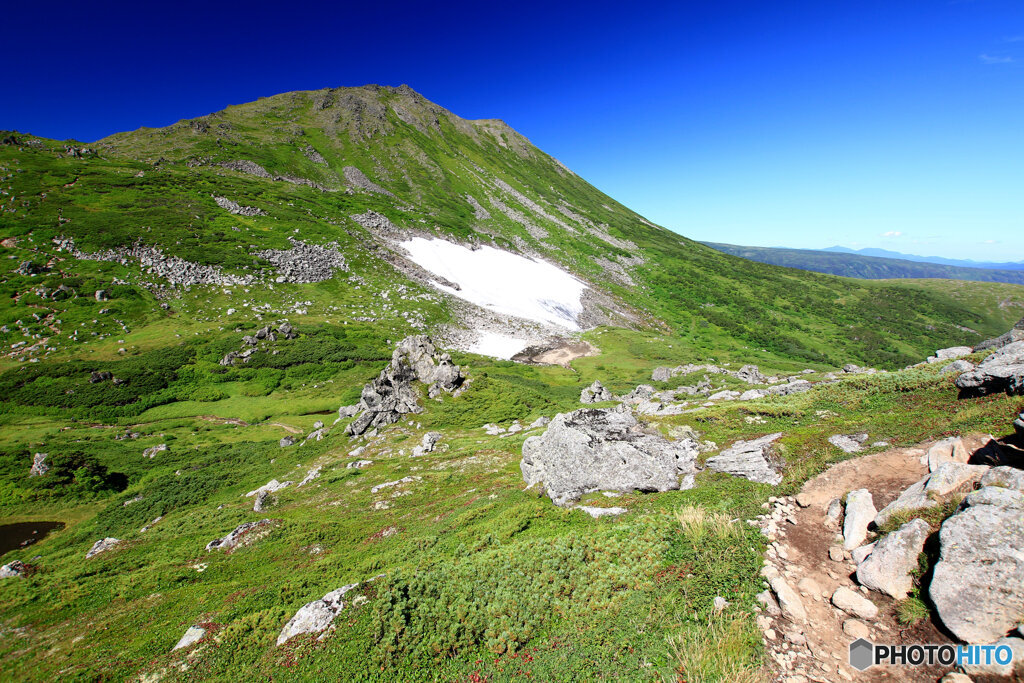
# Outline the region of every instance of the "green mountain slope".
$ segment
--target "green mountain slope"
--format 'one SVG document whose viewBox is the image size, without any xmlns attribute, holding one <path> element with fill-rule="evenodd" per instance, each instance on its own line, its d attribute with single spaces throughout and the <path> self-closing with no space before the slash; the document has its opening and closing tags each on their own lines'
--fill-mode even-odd
<svg viewBox="0 0 1024 683">
<path fill-rule="evenodd" d="M 654 225 L 595 189 L 500 121 L 465 121 L 405 88 L 369 87 L 283 94 L 170 126 L 121 134 L 89 145 L 0 132 L 0 450 L 0 532 L 8 542 L 12 523 L 48 521 L 66 525 L 45 537 L 16 538 L 0 563 L 24 562 L 21 576 L 0 579 L 0 678 L 15 680 L 368 680 L 763 680 L 771 663 L 753 619 L 766 540 L 747 522 L 830 464 L 849 457 L 828 440 L 831 435 L 863 432 L 898 447 L 970 430 L 1001 434 L 1021 407 L 1009 396 L 960 403 L 943 363 L 869 375 L 833 372 L 848 362 L 898 369 L 952 344 L 967 344 L 1004 332 L 1022 316 L 1024 287 L 957 281 L 860 281 L 757 263 L 722 253 Z M 639 415 L 645 431 L 671 438 L 694 433 L 708 451 L 776 432 L 784 480 L 776 487 L 704 470 L 692 490 L 583 497 L 584 505 L 628 508 L 622 517 L 595 519 L 524 488 L 520 462 L 523 441 L 544 429 L 538 419 L 581 408 L 581 390 L 598 380 L 620 397 L 645 383 L 680 392 L 679 411 Z M 516 363 L 469 352 L 468 331 L 528 327 L 466 304 L 410 260 L 399 244 L 412 236 L 499 248 L 556 264 L 589 285 L 579 331 L 544 332 L 591 344 L 595 352 L 559 366 Z M 468 381 L 459 396 L 412 387 L 423 410 L 356 438 L 345 435 L 350 407 L 389 362 L 398 339 L 426 332 L 443 341 Z M 332 628 L 278 645 L 278 635 L 303 606 L 356 582 Z M 811 391 L 741 401 L 711 396 L 751 388 L 733 369 L 754 362 L 767 374 L 816 382 Z M 726 370 L 707 377 L 702 369 L 655 381 L 654 368 L 711 362 Z M 263 521 L 230 550 L 207 547 L 241 525 Z M 172 649 L 193 626 L 204 630 L 197 644 Z M 289 484 L 263 500 L 254 492 L 272 481 Z M 96 541 L 120 541 L 87 559 Z M 724 595 L 731 605 L 721 613 L 712 607 Z M 703 395 L 681 389 L 707 382 Z"/>
<path fill-rule="evenodd" d="M 707 246 L 726 253 L 759 262 L 848 277 L 867 279 L 924 278 L 1024 284 L 1024 272 L 1015 270 L 978 268 L 940 264 L 829 251 L 798 249 L 742 246 L 708 242 L 702 242 Z"/>
<path fill-rule="evenodd" d="M 982 311 L 965 309 L 943 296 L 882 284 L 838 280 L 734 259 L 656 226 L 607 197 L 499 121 L 465 121 L 407 89 L 370 87 L 283 94 L 161 129 L 143 129 L 102 140 L 82 155 L 67 153 L 64 144 L 11 134 L 0 150 L 8 201 L 0 224 L 11 245 L 10 271 L 29 256 L 41 263 L 54 257 L 53 237 L 68 236 L 87 254 L 135 244 L 157 247 L 164 254 L 240 276 L 269 265 L 257 255 L 263 250 L 287 250 L 293 236 L 315 244 L 335 243 L 350 265 L 352 275 L 375 285 L 342 292 L 330 281 L 309 287 L 284 286 L 262 294 L 283 304 L 308 299 L 307 290 L 316 292 L 307 315 L 371 309 L 380 279 L 416 286 L 386 265 L 392 258 L 378 237 L 350 217 L 372 210 L 388 217 L 400 231 L 482 243 L 541 256 L 563 266 L 610 296 L 608 320 L 671 330 L 695 348 L 713 349 L 729 343 L 763 348 L 794 358 L 836 364 L 853 361 L 889 367 L 905 364 L 933 348 L 966 342 L 962 326 L 977 330 L 976 340 L 1000 332 L 984 320 Z M 80 290 L 110 286 L 108 270 L 68 258 L 42 280 L 78 278 Z M 117 273 L 137 301 L 146 301 L 155 287 L 141 288 L 131 263 Z M 163 292 L 182 314 L 197 316 L 200 302 L 176 289 Z M 266 213 L 254 216 L 231 215 L 214 201 L 219 196 Z M 31 295 L 3 311 L 4 324 L 28 318 Z M 8 272 L 4 282 L 12 297 L 32 281 Z M 161 311 L 135 307 L 131 323 L 161 319 Z M 17 343 L 22 333 L 8 324 L 3 342 Z M 417 312 L 436 322 L 449 314 L 437 310 Z M 219 311 L 240 307 L 218 294 Z M 402 332 L 401 311 L 393 311 L 395 334 Z M 110 326 L 101 321 L 92 330 L 106 335 Z"/>
</svg>

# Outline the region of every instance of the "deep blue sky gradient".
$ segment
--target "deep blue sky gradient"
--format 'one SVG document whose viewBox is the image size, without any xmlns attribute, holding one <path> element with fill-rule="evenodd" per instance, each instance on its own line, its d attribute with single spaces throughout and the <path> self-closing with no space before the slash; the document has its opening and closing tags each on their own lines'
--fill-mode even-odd
<svg viewBox="0 0 1024 683">
<path fill-rule="evenodd" d="M 160 126 L 280 92 L 333 86 L 404 83 L 465 118 L 501 118 L 607 193 L 655 221 L 693 238 L 764 246 L 875 246 L 916 253 L 985 260 L 1024 260 L 1024 4 L 1020 0 L 745 2 L 348 3 L 44 2 L 8 2 L 2 48 L 5 75 L 0 88 L 0 128 L 88 141 L 141 126 Z"/>
</svg>

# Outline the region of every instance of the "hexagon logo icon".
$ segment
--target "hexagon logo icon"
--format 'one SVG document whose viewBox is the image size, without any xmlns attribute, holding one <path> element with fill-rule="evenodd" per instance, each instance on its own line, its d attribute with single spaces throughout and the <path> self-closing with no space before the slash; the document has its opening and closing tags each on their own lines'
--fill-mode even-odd
<svg viewBox="0 0 1024 683">
<path fill-rule="evenodd" d="M 873 665 L 874 655 L 874 645 L 869 641 L 863 638 L 859 638 L 851 643 L 849 647 L 849 662 L 851 666 L 859 671 L 864 671 Z"/>
</svg>

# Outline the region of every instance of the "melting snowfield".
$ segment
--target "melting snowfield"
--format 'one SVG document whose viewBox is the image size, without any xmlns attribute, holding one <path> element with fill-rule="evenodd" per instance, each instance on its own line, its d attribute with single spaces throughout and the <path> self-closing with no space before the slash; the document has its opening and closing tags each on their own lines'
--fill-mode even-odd
<svg viewBox="0 0 1024 683">
<path fill-rule="evenodd" d="M 483 246 L 475 250 L 445 240 L 417 237 L 400 243 L 410 253 L 410 259 L 426 270 L 459 285 L 460 290 L 434 283 L 441 289 L 452 295 L 498 313 L 515 316 L 572 330 L 579 330 L 578 317 L 582 310 L 581 295 L 587 286 L 558 267 L 543 261 L 536 261 L 488 246 Z M 507 352 L 515 339 L 486 332 L 477 344 Z M 488 355 L 498 355 L 479 350 Z"/>
</svg>

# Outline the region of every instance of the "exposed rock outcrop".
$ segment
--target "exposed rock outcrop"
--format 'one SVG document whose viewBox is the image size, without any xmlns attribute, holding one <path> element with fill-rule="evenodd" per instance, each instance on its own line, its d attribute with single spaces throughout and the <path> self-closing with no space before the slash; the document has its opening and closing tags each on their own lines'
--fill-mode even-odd
<svg viewBox="0 0 1024 683">
<path fill-rule="evenodd" d="M 206 549 L 208 551 L 219 549 L 229 550 L 237 546 L 247 534 L 261 527 L 272 525 L 272 520 L 268 519 L 263 519 L 255 522 L 247 522 L 240 525 L 232 531 L 222 538 L 215 539 L 207 544 Z"/>
<path fill-rule="evenodd" d="M 464 378 L 459 367 L 452 364 L 450 356 L 446 353 L 438 353 L 430 337 L 421 335 L 408 337 L 400 342 L 393 353 L 392 360 L 376 380 L 364 386 L 359 404 L 361 412 L 345 429 L 348 435 L 359 435 L 371 429 L 394 423 L 403 415 L 422 412 L 418 402 L 418 395 L 412 383 L 418 381 L 427 385 L 429 398 L 439 397 L 443 392 L 456 393 L 463 384 Z"/>
<path fill-rule="evenodd" d="M 432 452 L 442 436 L 440 432 L 432 431 L 425 434 L 421 442 L 421 444 L 415 447 L 412 452 L 412 457 L 418 457 Z"/>
<path fill-rule="evenodd" d="M 555 505 L 569 506 L 586 493 L 604 490 L 617 491 L 665 491 L 692 487 L 696 471 L 697 443 L 689 439 L 672 442 L 658 435 L 647 433 L 633 415 L 624 409 L 582 409 L 569 413 L 556 415 L 543 435 L 528 438 L 523 445 L 521 467 L 524 480 L 528 485 L 542 484 Z"/>
<path fill-rule="evenodd" d="M 45 462 L 48 456 L 48 453 L 42 453 L 36 452 L 33 457 L 33 463 L 30 469 L 30 476 L 41 476 L 47 473 L 50 468 Z"/>
<path fill-rule="evenodd" d="M 299 609 L 283 628 L 276 641 L 278 646 L 299 635 L 307 633 L 319 633 L 325 631 L 331 624 L 337 616 L 346 606 L 343 597 L 350 591 L 358 587 L 359 583 L 353 583 L 328 593 L 322 598 L 308 603 Z"/>
<path fill-rule="evenodd" d="M 1000 348 L 987 357 L 972 371 L 961 374 L 955 381 L 956 386 L 968 395 L 981 395 L 1002 392 L 1013 394 L 1024 394 L 1024 341 L 1016 341 Z"/>
<path fill-rule="evenodd" d="M 829 437 L 828 442 L 846 453 L 855 453 L 863 450 L 863 444 L 868 440 L 869 435 L 865 433 L 858 433 L 856 434 L 836 435 Z"/>
<path fill-rule="evenodd" d="M 113 548 L 121 542 L 121 540 L 113 537 L 107 537 L 96 542 L 86 554 L 86 559 L 89 559 L 97 555 L 107 551 Z"/>
<path fill-rule="evenodd" d="M 173 650 L 177 650 L 186 648 L 194 644 L 203 638 L 206 633 L 206 629 L 196 626 L 190 626 L 172 649 Z"/>
<path fill-rule="evenodd" d="M 611 401 L 615 399 L 614 395 L 596 379 L 590 386 L 582 390 L 580 397 L 580 402 L 586 404 L 591 404 L 606 401 Z"/>
<path fill-rule="evenodd" d="M 21 576 L 26 570 L 26 565 L 22 562 L 18 560 L 13 560 L 13 561 L 0 567 L 0 579 L 5 578 L 13 578 Z"/>
<path fill-rule="evenodd" d="M 243 206 L 236 202 L 227 198 L 214 196 L 213 198 L 216 204 L 230 213 L 234 215 L 241 215 L 246 217 L 265 216 L 266 212 L 256 207 Z"/>
<path fill-rule="evenodd" d="M 159 453 L 164 452 L 168 450 L 167 444 L 161 444 L 144 449 L 142 455 L 147 458 L 152 459 Z"/>
<path fill-rule="evenodd" d="M 740 440 L 719 455 L 707 459 L 706 467 L 711 470 L 743 477 L 755 482 L 776 485 L 782 481 L 781 467 L 772 456 L 772 443 L 781 437 L 783 433 L 776 433 L 747 441 Z"/>
</svg>

